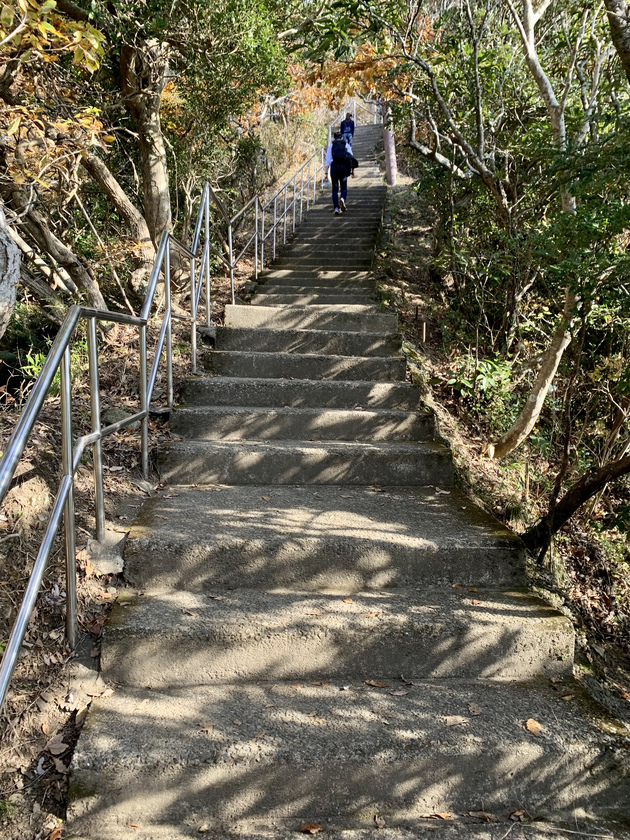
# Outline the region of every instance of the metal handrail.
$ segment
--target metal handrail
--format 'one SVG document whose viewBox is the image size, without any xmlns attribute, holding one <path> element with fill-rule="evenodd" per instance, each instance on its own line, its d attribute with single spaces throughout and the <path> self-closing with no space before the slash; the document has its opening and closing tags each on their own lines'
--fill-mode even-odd
<svg viewBox="0 0 630 840">
<path fill-rule="evenodd" d="M 167 372 L 167 406 L 173 406 L 172 319 L 190 323 L 191 359 L 192 372 L 197 373 L 197 325 L 201 292 L 205 285 L 205 319 L 208 327 L 211 323 L 210 254 L 215 255 L 230 272 L 232 302 L 235 303 L 234 270 L 249 248 L 254 245 L 255 278 L 265 263 L 265 242 L 273 236 L 272 259 L 275 259 L 279 225 L 283 226 L 283 239 L 286 244 L 288 217 L 294 231 L 316 198 L 319 179 L 324 183 L 324 150 L 320 149 L 289 178 L 265 204 L 256 196 L 227 221 L 228 259 L 210 240 L 210 184 L 204 184 L 191 246 L 187 247 L 167 231 L 162 234 L 139 316 L 77 306 L 70 307 L 53 343 L 0 462 L 0 505 L 6 496 L 27 443 L 58 371 L 61 379 L 62 476 L 49 519 L 23 599 L 0 665 L 0 710 L 3 705 L 60 523 L 64 521 L 66 584 L 66 637 L 71 648 L 75 648 L 77 633 L 76 559 L 74 488 L 74 476 L 87 449 L 92 448 L 95 495 L 95 536 L 100 543 L 105 539 L 105 518 L 102 451 L 103 439 L 139 421 L 141 425 L 141 466 L 145 480 L 149 474 L 148 423 L 151 401 L 164 349 Z M 100 406 L 97 323 L 120 323 L 137 327 L 139 335 L 139 410 L 131 416 L 105 427 L 100 426 Z M 91 432 L 72 441 L 72 410 L 71 345 L 79 323 L 87 322 L 88 346 L 88 372 L 91 412 Z M 173 314 L 171 306 L 171 257 L 174 252 L 190 262 L 190 314 Z M 147 328 L 159 281 L 164 275 L 164 312 L 150 371 L 148 367 Z M 255 213 L 254 231 L 235 258 L 233 238 L 235 223 L 253 206 Z M 351 106 L 356 117 L 357 102 L 352 99 L 343 112 Z M 273 223 L 265 228 L 273 207 Z"/>
<path fill-rule="evenodd" d="M 191 313 L 183 318 L 191 323 L 192 365 L 196 372 L 196 325 L 199 296 L 204 276 L 206 281 L 207 321 L 210 322 L 209 299 L 209 211 L 208 190 L 203 190 L 192 247 L 188 248 L 167 232 L 162 234 L 141 311 L 139 316 L 75 306 L 70 307 L 54 341 L 0 462 L 0 503 L 4 500 L 33 428 L 58 371 L 61 378 L 61 387 L 62 477 L 28 585 L 0 665 L 0 709 L 4 702 L 60 523 L 64 521 L 66 579 L 66 636 L 71 649 L 76 646 L 77 622 L 75 514 L 73 480 L 85 451 L 92 447 L 95 495 L 95 536 L 100 543 L 105 538 L 105 519 L 102 450 L 103 439 L 139 421 L 141 425 L 141 459 L 143 477 L 149 477 L 148 427 L 149 410 L 163 352 L 166 347 L 167 387 L 168 408 L 173 406 L 171 278 L 171 257 L 173 252 L 191 261 Z M 138 327 L 140 349 L 139 394 L 140 409 L 131 416 L 105 427 L 100 426 L 100 406 L 97 323 L 120 323 Z M 72 441 L 72 404 L 71 345 L 80 322 L 87 322 L 88 356 L 88 373 L 91 409 L 91 432 Z M 164 313 L 150 371 L 148 373 L 147 328 L 161 274 L 164 274 Z M 205 221 L 205 242 L 200 256 L 201 232 Z M 197 278 L 196 263 L 200 263 Z"/>
</svg>

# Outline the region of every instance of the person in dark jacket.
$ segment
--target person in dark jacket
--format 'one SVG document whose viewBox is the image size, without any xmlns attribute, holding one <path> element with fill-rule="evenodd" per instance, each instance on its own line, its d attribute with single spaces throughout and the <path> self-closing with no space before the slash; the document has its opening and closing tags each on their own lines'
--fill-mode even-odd
<svg viewBox="0 0 630 840">
<path fill-rule="evenodd" d="M 332 183 L 332 198 L 335 214 L 338 215 L 346 210 L 347 186 L 347 179 L 350 175 L 354 176 L 353 167 L 354 160 L 350 145 L 343 139 L 340 132 L 335 132 L 332 140 L 327 149 L 325 163 L 326 169 L 325 176 L 327 180 L 329 170 Z"/>
<path fill-rule="evenodd" d="M 355 124 L 352 118 L 352 114 L 347 112 L 345 120 L 343 120 L 340 126 L 340 131 L 343 139 L 352 147 L 353 138 L 355 130 Z"/>
</svg>

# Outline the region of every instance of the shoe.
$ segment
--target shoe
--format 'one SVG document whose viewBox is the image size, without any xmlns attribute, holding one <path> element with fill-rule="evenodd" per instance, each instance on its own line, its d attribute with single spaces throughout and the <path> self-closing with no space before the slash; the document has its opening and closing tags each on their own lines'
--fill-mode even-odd
<svg viewBox="0 0 630 840">
<path fill-rule="evenodd" d="M 340 215 L 341 211 L 339 208 L 335 208 L 334 212 L 335 214 L 336 215 Z"/>
<path fill-rule="evenodd" d="M 340 208 L 342 213 L 344 213 L 346 210 L 346 203 L 343 197 L 340 200 Z"/>
</svg>

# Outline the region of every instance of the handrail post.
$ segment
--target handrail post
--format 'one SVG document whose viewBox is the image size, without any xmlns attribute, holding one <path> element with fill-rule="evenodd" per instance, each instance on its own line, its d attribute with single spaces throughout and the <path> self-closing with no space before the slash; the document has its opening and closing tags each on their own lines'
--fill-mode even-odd
<svg viewBox="0 0 630 840">
<path fill-rule="evenodd" d="M 209 329 L 211 325 L 211 308 L 210 275 L 210 252 L 208 249 L 207 254 L 205 268 L 206 290 L 206 325 Z M 206 241 L 210 241 L 210 199 L 209 192 L 206 193 L 205 212 L 205 231 Z"/>
<path fill-rule="evenodd" d="M 171 263 L 170 244 L 166 251 L 165 258 L 166 262 L 165 281 L 165 316 L 167 317 L 166 350 L 167 378 L 167 404 L 169 409 L 172 409 L 174 400 L 173 393 L 172 339 L 171 295 Z"/>
<path fill-rule="evenodd" d="M 304 167 L 302 167 L 301 172 L 301 176 L 300 199 L 300 224 L 302 224 L 303 218 L 303 207 L 304 185 Z"/>
<path fill-rule="evenodd" d="M 139 378 L 140 410 L 145 413 L 141 423 L 141 461 L 143 478 L 148 481 L 149 475 L 148 450 L 148 411 L 147 388 L 147 326 L 143 324 L 139 329 L 139 359 L 140 365 Z"/>
<path fill-rule="evenodd" d="M 196 286 L 195 282 L 196 262 L 196 258 L 191 258 L 190 265 L 190 284 L 191 318 L 191 361 L 192 373 L 196 375 L 197 369 L 197 358 L 196 339 L 197 335 L 196 314 Z"/>
<path fill-rule="evenodd" d="M 64 520 L 66 583 L 66 638 L 71 649 L 75 649 L 77 636 L 76 562 L 75 530 L 74 513 L 73 460 L 72 443 L 71 354 L 69 344 L 64 350 L 60 366 L 61 376 L 61 406 L 62 454 L 62 470 L 64 475 L 70 478 L 71 484 L 64 507 Z"/>
<path fill-rule="evenodd" d="M 93 317 L 88 319 L 88 348 L 89 378 L 91 413 L 91 431 L 99 434 L 99 438 L 92 446 L 93 472 L 95 495 L 95 535 L 98 542 L 103 543 L 105 536 L 105 517 L 103 479 L 102 444 L 100 437 L 101 424 L 100 419 L 100 400 L 96 319 Z"/>
<path fill-rule="evenodd" d="M 296 225 L 296 200 L 297 178 L 297 174 L 295 174 L 293 178 L 293 190 L 292 213 L 292 227 L 293 233 L 295 233 Z"/>
<path fill-rule="evenodd" d="M 261 234 L 261 271 L 264 270 L 264 260 L 265 238 L 265 209 L 263 205 L 262 211 Z"/>
<path fill-rule="evenodd" d="M 311 162 L 312 158 L 310 158 L 308 162 L 307 178 L 306 191 L 306 208 L 308 213 L 310 207 L 310 184 Z"/>
<path fill-rule="evenodd" d="M 277 195 L 274 199 L 274 210 L 273 233 L 273 259 L 275 262 L 276 254 L 276 247 L 277 225 Z"/>
<path fill-rule="evenodd" d="M 288 187 L 289 186 L 285 185 L 284 194 L 284 201 L 283 224 L 283 244 L 286 244 L 287 224 L 287 213 L 288 191 Z"/>
<path fill-rule="evenodd" d="M 259 272 L 258 270 L 259 260 L 258 262 L 259 252 L 259 201 L 257 197 L 255 204 L 255 262 L 255 278 L 257 281 Z"/>
<path fill-rule="evenodd" d="M 230 272 L 230 280 L 231 288 L 232 304 L 235 304 L 234 274 L 233 251 L 232 226 L 231 222 L 228 227 L 228 244 L 229 250 Z"/>
</svg>

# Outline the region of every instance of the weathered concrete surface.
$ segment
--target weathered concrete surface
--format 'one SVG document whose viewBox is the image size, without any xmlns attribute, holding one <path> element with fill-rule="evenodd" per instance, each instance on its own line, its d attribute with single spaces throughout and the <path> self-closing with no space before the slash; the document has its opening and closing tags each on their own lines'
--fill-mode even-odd
<svg viewBox="0 0 630 840">
<path fill-rule="evenodd" d="M 402 382 L 385 383 L 377 382 L 287 379 L 244 379 L 236 377 L 195 377 L 184 380 L 182 391 L 184 403 L 190 406 L 197 405 L 253 406 L 349 409 L 361 408 L 370 409 L 396 409 L 410 411 L 419 409 L 420 393 L 418 386 Z"/>
<path fill-rule="evenodd" d="M 362 294 L 346 293 L 342 295 L 333 293 L 337 290 L 332 289 L 330 294 L 326 292 L 319 292 L 316 287 L 308 289 L 304 287 L 291 287 L 275 287 L 283 290 L 277 292 L 262 288 L 260 293 L 252 300 L 252 305 L 259 306 L 276 306 L 286 304 L 298 306 L 313 305 L 344 304 L 367 307 L 365 311 L 379 312 L 379 308 L 376 304 L 373 297 Z"/>
<path fill-rule="evenodd" d="M 401 821 L 405 827 L 391 827 L 395 820 L 374 814 L 385 827 L 378 830 L 378 840 L 474 840 L 506 840 L 506 832 L 511 840 L 557 840 L 566 831 L 576 831 L 538 818 L 535 823 L 528 820 L 524 822 L 512 821 L 505 817 L 477 810 L 462 814 L 451 814 L 443 818 L 431 814 L 419 819 Z M 221 832 L 221 837 L 246 837 L 250 840 L 295 840 L 299 826 L 291 819 L 271 823 L 247 821 L 231 826 L 227 833 Z M 194 827 L 194 817 L 188 825 L 182 824 L 176 827 L 157 826 L 150 829 L 150 840 L 183 840 L 211 835 L 212 829 L 204 823 Z M 345 829 L 338 826 L 334 819 L 324 820 L 324 837 L 336 840 L 374 840 L 374 828 L 358 829 Z M 614 824 L 589 821 L 588 828 L 600 837 L 615 840 L 630 840 L 630 834 Z M 137 834 L 138 829 L 134 829 L 134 837 L 149 840 L 146 834 Z M 75 835 L 67 840 L 89 840 Z"/>
<path fill-rule="evenodd" d="M 297 271 L 292 279 L 287 277 L 287 282 L 277 285 L 272 278 L 266 283 L 259 286 L 257 290 L 257 296 L 265 297 L 278 294 L 306 295 L 313 294 L 325 295 L 330 298 L 334 298 L 341 303 L 346 299 L 360 298 L 374 301 L 376 298 L 375 287 L 368 289 L 348 284 L 331 286 L 325 283 L 318 285 L 316 281 L 305 285 L 301 284 Z M 289 283 L 289 278 L 294 282 Z"/>
<path fill-rule="evenodd" d="M 452 478 L 452 458 L 450 450 L 441 444 L 429 441 L 400 443 L 394 442 L 374 442 L 240 441 L 238 446 L 226 441 L 186 441 L 164 444 L 158 453 L 158 468 L 163 481 L 176 484 L 221 483 L 237 485 L 250 484 L 320 484 L 367 485 L 376 484 L 400 486 L 414 485 L 423 486 L 431 484 L 450 485 Z"/>
<path fill-rule="evenodd" d="M 627 819 L 630 796 L 628 733 L 572 679 L 554 687 L 547 681 L 516 683 L 433 680 L 412 685 L 382 679 L 389 687 L 377 689 L 356 681 L 334 681 L 327 685 L 272 683 L 187 688 L 162 692 L 143 689 L 116 690 L 110 698 L 96 700 L 75 753 L 69 813 L 70 832 L 106 840 L 129 837 L 129 822 L 139 826 L 132 835 L 149 839 L 164 825 L 194 832 L 205 823 L 216 833 L 279 821 L 327 820 L 344 827 L 373 826 L 374 813 L 402 822 L 438 812 L 463 813 L 482 809 L 503 815 L 522 809 L 535 817 L 552 818 L 559 814 L 584 826 L 587 815 Z M 524 726 L 530 718 L 541 723 L 540 736 L 533 736 Z"/>
<path fill-rule="evenodd" d="M 195 591 L 226 587 L 294 587 L 304 590 L 331 588 L 358 590 L 447 583 L 471 586 L 515 587 L 525 583 L 524 546 L 514 534 L 455 490 L 438 494 L 434 489 L 414 487 L 373 489 L 362 487 L 277 486 L 170 488 L 148 501 L 130 531 L 125 552 L 127 578 L 138 588 L 164 590 L 170 587 Z"/>
<path fill-rule="evenodd" d="M 201 406 L 176 408 L 170 414 L 170 430 L 185 439 L 222 440 L 289 440 L 402 441 L 431 440 L 434 436 L 434 416 L 426 412 L 412 412 L 389 410 L 337 410 L 317 408 L 256 408 L 252 406 L 234 407 Z"/>
<path fill-rule="evenodd" d="M 354 593 L 350 599 L 345 593 L 301 593 L 293 591 L 228 590 L 219 595 L 179 592 L 137 596 L 133 604 L 117 605 L 107 624 L 101 664 L 104 679 L 125 686 L 168 688 L 256 680 L 291 680 L 370 679 L 374 673 L 392 680 L 403 674 L 410 680 L 443 677 L 526 679 L 542 675 L 553 677 L 573 675 L 574 640 L 572 623 L 558 611 L 527 594 L 480 590 L 473 592 L 445 588 Z"/>
<path fill-rule="evenodd" d="M 216 348 L 223 351 L 250 351 L 274 353 L 289 353 L 365 357 L 386 357 L 399 356 L 401 352 L 402 338 L 398 331 L 384 333 L 346 332 L 305 329 L 274 329 L 236 328 L 225 326 L 216 328 Z"/>
<path fill-rule="evenodd" d="M 212 351 L 206 358 L 207 367 L 217 375 L 274 379 L 351 380 L 385 382 L 404 380 L 406 365 L 404 357 L 375 357 L 324 355 L 291 353 L 265 353 L 238 351 Z"/>
<path fill-rule="evenodd" d="M 392 313 L 372 313 L 349 311 L 331 311 L 310 307 L 295 307 L 291 309 L 281 308 L 227 305 L 225 309 L 225 325 L 231 327 L 247 327 L 251 328 L 331 330 L 347 332 L 366 332 L 370 333 L 387 332 L 395 332 L 398 327 L 398 317 Z"/>
</svg>

